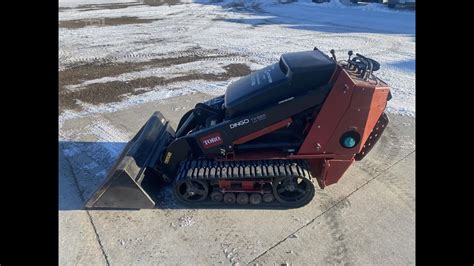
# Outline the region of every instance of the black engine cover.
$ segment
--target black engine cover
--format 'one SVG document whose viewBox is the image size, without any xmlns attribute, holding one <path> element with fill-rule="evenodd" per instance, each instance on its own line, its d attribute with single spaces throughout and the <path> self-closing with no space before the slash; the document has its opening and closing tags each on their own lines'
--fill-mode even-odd
<svg viewBox="0 0 474 266">
<path fill-rule="evenodd" d="M 298 95 L 310 89 L 315 89 L 327 84 L 336 68 L 336 62 L 320 51 L 318 50 L 290 53 L 282 55 L 279 62 L 254 72 L 229 85 L 226 91 L 225 98 L 226 117 L 231 118 L 261 109 L 290 97 Z"/>
</svg>

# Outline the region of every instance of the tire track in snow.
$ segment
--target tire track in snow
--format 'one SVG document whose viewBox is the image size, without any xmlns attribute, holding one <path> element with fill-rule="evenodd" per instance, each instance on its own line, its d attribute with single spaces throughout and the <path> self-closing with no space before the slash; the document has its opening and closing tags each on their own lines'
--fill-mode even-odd
<svg viewBox="0 0 474 266">
<path fill-rule="evenodd" d="M 340 202 L 330 211 L 326 213 L 326 215 L 322 216 L 323 220 L 329 228 L 332 240 L 330 249 L 330 253 L 328 253 L 324 259 L 327 265 L 338 265 L 342 264 L 347 265 L 353 265 L 352 252 L 351 254 L 350 246 L 346 240 L 347 230 L 344 224 L 344 220 L 342 217 L 342 212 L 344 208 L 351 206 L 350 201 L 346 198 Z"/>
<path fill-rule="evenodd" d="M 199 61 L 209 61 L 218 62 L 224 60 L 234 62 L 250 62 L 253 56 L 257 58 L 262 57 L 263 53 L 250 53 L 226 51 L 182 51 L 178 52 L 172 52 L 167 54 L 157 53 L 148 53 L 144 54 L 140 53 L 133 53 L 114 56 L 96 57 L 81 57 L 68 59 L 61 62 L 60 65 L 65 68 L 70 68 L 78 65 L 95 63 L 100 64 L 105 64 L 117 62 L 132 61 L 149 61 L 155 59 L 177 59 L 185 57 L 191 57 L 195 56 L 200 57 L 204 57 Z M 256 60 L 261 62 L 270 60 Z M 66 57 L 63 54 L 62 57 Z"/>
<path fill-rule="evenodd" d="M 168 18 L 163 19 L 160 24 L 166 25 L 170 31 L 175 31 L 178 36 L 173 36 L 172 40 L 187 38 L 191 36 L 184 33 L 191 32 L 200 32 L 212 26 L 215 23 L 209 17 L 209 8 L 201 9 L 195 9 L 191 12 L 187 12 L 181 11 L 177 13 L 173 13 L 174 15 L 179 13 L 180 17 L 179 24 L 174 23 L 170 23 Z M 161 53 L 144 53 L 130 53 L 119 55 L 112 55 L 85 57 L 74 57 L 76 58 L 69 57 L 69 59 L 64 61 L 60 60 L 60 65 L 71 65 L 85 63 L 91 63 L 95 62 L 100 63 L 110 62 L 122 60 L 145 59 L 151 59 L 164 55 Z M 99 49 L 96 54 L 108 54 L 108 50 L 107 47 L 101 47 L 102 51 Z M 134 41 L 134 50 L 139 49 L 136 44 L 140 44 L 140 41 Z M 141 42 L 145 44 L 150 40 L 144 38 Z M 123 50 L 118 50 L 117 53 L 123 53 Z M 183 54 L 183 56 L 188 56 L 191 54 Z M 204 20 L 201 18 L 209 18 L 208 20 Z M 148 49 L 148 47 L 144 47 L 141 49 Z M 166 42 L 166 37 L 162 42 Z M 147 34 L 147 36 L 153 37 L 152 36 Z"/>
</svg>

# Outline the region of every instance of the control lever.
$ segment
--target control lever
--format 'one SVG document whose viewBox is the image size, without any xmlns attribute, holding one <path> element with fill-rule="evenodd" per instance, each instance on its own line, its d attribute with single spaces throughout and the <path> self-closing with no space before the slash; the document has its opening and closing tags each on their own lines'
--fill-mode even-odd
<svg viewBox="0 0 474 266">
<path fill-rule="evenodd" d="M 337 62 L 336 55 L 335 54 L 335 50 L 333 49 L 331 49 L 330 52 L 333 57 L 333 60 Z"/>
<path fill-rule="evenodd" d="M 351 61 L 350 61 L 353 54 L 353 51 L 351 50 L 348 51 L 348 56 L 349 56 L 347 61 L 349 65 L 349 69 L 352 70 L 352 65 Z"/>
<path fill-rule="evenodd" d="M 362 76 L 364 80 L 367 80 L 368 76 L 369 78 L 373 71 L 373 65 L 372 60 L 364 56 L 357 53 L 356 55 L 365 61 L 366 61 L 366 68 L 363 73 L 363 76 Z M 369 70 L 367 76 L 365 75 L 367 71 L 368 70 Z"/>
</svg>

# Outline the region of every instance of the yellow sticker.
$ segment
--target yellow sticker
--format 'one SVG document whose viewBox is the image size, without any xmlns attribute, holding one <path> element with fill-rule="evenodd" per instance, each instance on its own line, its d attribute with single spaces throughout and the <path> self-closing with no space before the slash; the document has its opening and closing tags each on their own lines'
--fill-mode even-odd
<svg viewBox="0 0 474 266">
<path fill-rule="evenodd" d="M 165 164 L 168 164 L 172 155 L 172 153 L 171 152 L 167 152 L 167 154 L 164 161 Z"/>
</svg>

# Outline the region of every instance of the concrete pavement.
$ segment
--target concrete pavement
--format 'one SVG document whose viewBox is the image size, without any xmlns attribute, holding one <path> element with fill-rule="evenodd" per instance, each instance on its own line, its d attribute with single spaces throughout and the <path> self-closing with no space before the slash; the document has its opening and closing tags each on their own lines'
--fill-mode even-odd
<svg viewBox="0 0 474 266">
<path fill-rule="evenodd" d="M 413 118 L 390 115 L 391 121 L 380 141 L 363 161 L 356 162 L 337 184 L 316 191 L 316 195 L 312 202 L 303 208 L 291 210 L 260 210 L 186 209 L 176 203 L 168 187 L 158 196 L 161 200 L 156 209 L 135 211 L 87 211 L 82 209 L 83 202 L 96 188 L 128 139 L 134 135 L 153 111 L 159 110 L 176 126 L 181 116 L 195 104 L 214 96 L 197 93 L 133 107 L 124 110 L 64 121 L 61 130 L 68 133 L 71 140 L 60 142 L 60 162 L 59 261 L 61 265 L 221 265 L 240 264 L 278 265 L 285 263 L 296 265 L 346 264 L 355 265 L 412 265 L 415 260 L 415 123 Z"/>
</svg>

